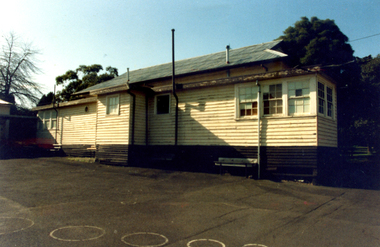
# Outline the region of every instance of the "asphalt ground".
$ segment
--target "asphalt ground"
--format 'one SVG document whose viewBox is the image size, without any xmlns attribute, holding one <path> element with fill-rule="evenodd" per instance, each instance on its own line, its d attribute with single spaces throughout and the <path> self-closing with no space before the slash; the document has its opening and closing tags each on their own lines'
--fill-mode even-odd
<svg viewBox="0 0 380 247">
<path fill-rule="evenodd" d="M 380 190 L 327 187 L 295 182 L 246 179 L 244 176 L 221 175 L 146 168 L 106 166 L 95 163 L 85 163 L 56 157 L 54 158 L 14 159 L 0 160 L 0 246 L 117 246 L 152 247 L 159 246 L 182 247 L 238 247 L 259 246 L 263 247 L 290 246 L 380 246 Z"/>
</svg>

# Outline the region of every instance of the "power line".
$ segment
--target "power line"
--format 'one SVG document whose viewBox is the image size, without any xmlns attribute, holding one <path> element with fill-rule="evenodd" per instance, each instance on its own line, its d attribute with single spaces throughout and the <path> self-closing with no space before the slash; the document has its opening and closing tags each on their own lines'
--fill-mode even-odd
<svg viewBox="0 0 380 247">
<path fill-rule="evenodd" d="M 380 33 L 379 33 L 377 34 L 376 34 L 364 37 L 360 38 L 350 41 L 348 41 L 348 43 L 360 40 L 372 37 L 380 35 Z"/>
</svg>

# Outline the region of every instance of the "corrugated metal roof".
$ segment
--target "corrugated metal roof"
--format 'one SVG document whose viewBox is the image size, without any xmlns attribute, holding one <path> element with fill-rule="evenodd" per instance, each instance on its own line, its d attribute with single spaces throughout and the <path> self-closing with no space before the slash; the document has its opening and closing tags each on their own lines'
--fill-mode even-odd
<svg viewBox="0 0 380 247">
<path fill-rule="evenodd" d="M 236 49 L 230 49 L 229 54 L 229 64 L 226 63 L 226 51 L 206 55 L 177 61 L 175 61 L 175 71 L 176 75 L 183 75 L 198 72 L 225 68 L 257 62 L 279 58 L 288 56 L 286 54 L 279 52 L 274 52 L 271 49 L 276 47 L 282 40 L 277 40 L 269 42 Z M 130 83 L 134 83 L 169 77 L 172 75 L 172 62 L 145 68 L 132 71 L 129 74 Z M 127 72 L 118 77 L 102 83 L 93 86 L 76 93 L 79 94 L 106 88 L 119 86 L 126 83 L 127 79 Z"/>
</svg>

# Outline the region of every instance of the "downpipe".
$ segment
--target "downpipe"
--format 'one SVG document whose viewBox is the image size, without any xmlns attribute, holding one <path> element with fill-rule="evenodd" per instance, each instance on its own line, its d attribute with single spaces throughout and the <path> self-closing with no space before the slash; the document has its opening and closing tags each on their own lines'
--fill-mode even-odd
<svg viewBox="0 0 380 247">
<path fill-rule="evenodd" d="M 178 142 L 178 101 L 179 103 L 178 97 L 176 93 L 175 76 L 175 58 L 174 39 L 174 35 L 175 29 L 170 30 L 172 31 L 172 90 L 173 96 L 174 96 L 176 101 L 175 110 L 175 146 L 177 146 Z"/>
<path fill-rule="evenodd" d="M 132 147 L 134 145 L 135 137 L 135 110 L 136 96 L 135 94 L 131 92 L 129 80 L 129 68 L 127 68 L 127 82 L 126 82 L 128 89 L 127 88 L 127 93 L 132 96 L 132 115 L 131 132 L 131 143 Z"/>
<path fill-rule="evenodd" d="M 258 80 L 256 80 L 256 86 L 258 86 L 257 101 L 257 112 L 258 118 L 257 116 L 258 122 L 257 128 L 258 132 L 258 137 L 257 135 L 258 141 L 257 157 L 258 173 L 258 179 L 260 179 L 260 175 L 261 167 L 260 168 L 261 160 L 261 155 L 260 150 L 261 150 L 260 146 L 261 132 L 261 125 L 260 127 L 261 119 L 261 110 L 260 112 L 261 106 L 260 101 L 261 89 L 261 85 L 260 85 Z"/>
</svg>

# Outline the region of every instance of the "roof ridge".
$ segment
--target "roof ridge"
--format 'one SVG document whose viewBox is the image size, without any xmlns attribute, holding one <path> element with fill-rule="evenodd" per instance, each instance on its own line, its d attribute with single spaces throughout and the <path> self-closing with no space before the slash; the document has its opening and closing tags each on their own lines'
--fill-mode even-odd
<svg viewBox="0 0 380 247">
<path fill-rule="evenodd" d="M 182 75 L 209 70 L 222 69 L 226 67 L 237 66 L 249 63 L 284 57 L 285 54 L 271 49 L 275 48 L 283 40 L 274 40 L 267 42 L 238 48 L 230 50 L 230 58 L 234 58 L 226 65 L 226 61 L 221 57 L 225 55 L 225 51 L 221 51 L 175 61 L 176 65 L 176 75 Z M 171 62 L 168 62 L 151 66 L 129 71 L 130 83 L 134 83 L 167 77 L 171 75 Z M 112 79 L 82 90 L 74 94 L 80 94 L 102 88 L 108 88 L 126 83 L 127 71 L 119 76 Z M 273 52 L 268 52 L 270 50 Z"/>
<path fill-rule="evenodd" d="M 199 58 L 213 55 L 221 53 L 225 53 L 225 51 L 217 51 L 219 52 L 215 52 L 197 56 L 188 58 L 181 59 L 179 60 L 175 60 L 176 64 L 178 62 L 190 60 L 195 59 L 199 59 Z M 249 47 L 259 46 L 264 44 L 275 43 L 279 43 L 283 40 L 272 40 L 274 41 L 264 42 L 259 44 L 251 45 L 246 46 L 233 49 L 234 48 L 230 48 L 230 51 L 235 51 L 239 50 L 246 49 Z M 152 68 L 169 64 L 173 63 L 171 62 L 165 62 L 165 63 L 154 65 L 129 71 L 129 73 L 131 73 L 135 71 L 138 71 L 150 68 Z M 121 76 L 127 74 L 127 72 L 126 72 L 119 76 Z M 271 48 L 267 48 L 262 51 L 273 48 L 272 46 Z M 254 53 L 258 52 L 262 52 L 260 51 L 255 51 Z"/>
</svg>

